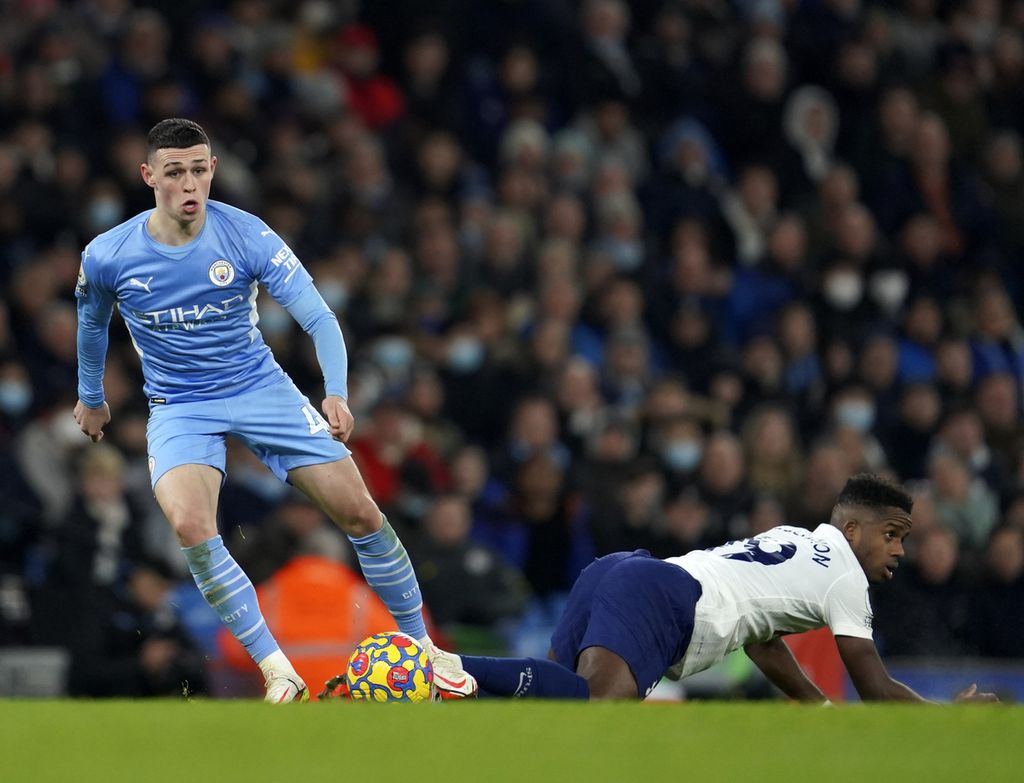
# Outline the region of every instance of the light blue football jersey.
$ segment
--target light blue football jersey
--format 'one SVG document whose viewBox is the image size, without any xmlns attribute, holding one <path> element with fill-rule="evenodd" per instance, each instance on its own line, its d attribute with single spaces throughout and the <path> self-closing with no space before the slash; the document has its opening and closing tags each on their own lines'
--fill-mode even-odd
<svg viewBox="0 0 1024 783">
<path fill-rule="evenodd" d="M 260 282 L 283 307 L 293 303 L 313 281 L 287 244 L 258 217 L 212 199 L 207 202 L 206 221 L 199 235 L 185 246 L 168 246 L 153 240 L 146 227 L 151 209 L 96 237 L 82 252 L 82 267 L 76 291 L 80 320 L 106 325 L 116 304 L 142 361 L 145 394 L 151 401 L 172 403 L 216 399 L 241 393 L 285 378 L 257 326 L 256 295 Z M 83 401 L 102 399 L 102 389 L 79 388 Z"/>
</svg>

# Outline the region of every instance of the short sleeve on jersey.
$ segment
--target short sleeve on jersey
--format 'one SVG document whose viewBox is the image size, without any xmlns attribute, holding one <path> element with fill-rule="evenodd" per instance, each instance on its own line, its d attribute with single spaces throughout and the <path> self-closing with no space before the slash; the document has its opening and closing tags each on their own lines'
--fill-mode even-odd
<svg viewBox="0 0 1024 783">
<path fill-rule="evenodd" d="M 859 638 L 872 639 L 873 635 L 872 627 L 873 615 L 866 587 L 861 579 L 856 578 L 858 574 L 848 573 L 836 580 L 826 595 L 823 609 L 827 624 L 834 635 L 849 636 Z"/>
</svg>

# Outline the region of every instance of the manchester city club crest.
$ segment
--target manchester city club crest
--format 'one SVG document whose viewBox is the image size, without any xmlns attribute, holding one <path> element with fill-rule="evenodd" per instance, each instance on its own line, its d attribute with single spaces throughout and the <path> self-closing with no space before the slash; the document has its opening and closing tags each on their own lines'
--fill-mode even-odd
<svg viewBox="0 0 1024 783">
<path fill-rule="evenodd" d="M 212 263 L 209 269 L 209 277 L 212 283 L 220 288 L 228 285 L 234 280 L 235 272 L 233 265 L 228 261 L 224 259 L 218 259 Z"/>
</svg>

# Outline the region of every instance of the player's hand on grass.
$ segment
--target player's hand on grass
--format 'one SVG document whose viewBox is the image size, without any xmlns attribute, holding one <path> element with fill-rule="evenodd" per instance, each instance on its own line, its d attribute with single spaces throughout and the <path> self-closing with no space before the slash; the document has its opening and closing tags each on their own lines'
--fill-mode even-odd
<svg viewBox="0 0 1024 783">
<path fill-rule="evenodd" d="M 104 402 L 99 408 L 91 408 L 85 405 L 79 400 L 75 406 L 73 415 L 81 430 L 94 442 L 99 442 L 103 437 L 103 427 L 110 421 L 111 416 L 108 404 Z"/>
<path fill-rule="evenodd" d="M 973 684 L 956 696 L 955 703 L 992 703 L 1000 701 L 995 694 L 986 692 L 978 692 L 976 684 Z"/>
<path fill-rule="evenodd" d="M 354 424 L 354 419 L 345 400 L 335 394 L 325 397 L 322 406 L 323 413 L 330 427 L 330 432 L 333 438 L 343 443 L 347 442 L 353 430 Z"/>
</svg>

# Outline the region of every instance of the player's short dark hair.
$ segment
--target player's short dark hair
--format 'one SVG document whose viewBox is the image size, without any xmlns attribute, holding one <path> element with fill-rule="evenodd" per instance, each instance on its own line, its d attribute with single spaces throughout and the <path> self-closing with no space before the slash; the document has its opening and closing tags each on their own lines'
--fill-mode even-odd
<svg viewBox="0 0 1024 783">
<path fill-rule="evenodd" d="M 888 507 L 896 507 L 908 513 L 912 510 L 913 500 L 910 494 L 895 484 L 886 479 L 874 474 L 866 473 L 859 473 L 849 478 L 840 494 L 836 505 L 843 506 L 859 506 L 878 509 Z"/>
<path fill-rule="evenodd" d="M 181 118 L 170 118 L 161 121 L 152 127 L 147 136 L 147 153 L 150 157 L 156 150 L 168 148 L 183 149 L 200 144 L 211 145 L 206 133 L 200 125 L 192 120 Z"/>
</svg>

